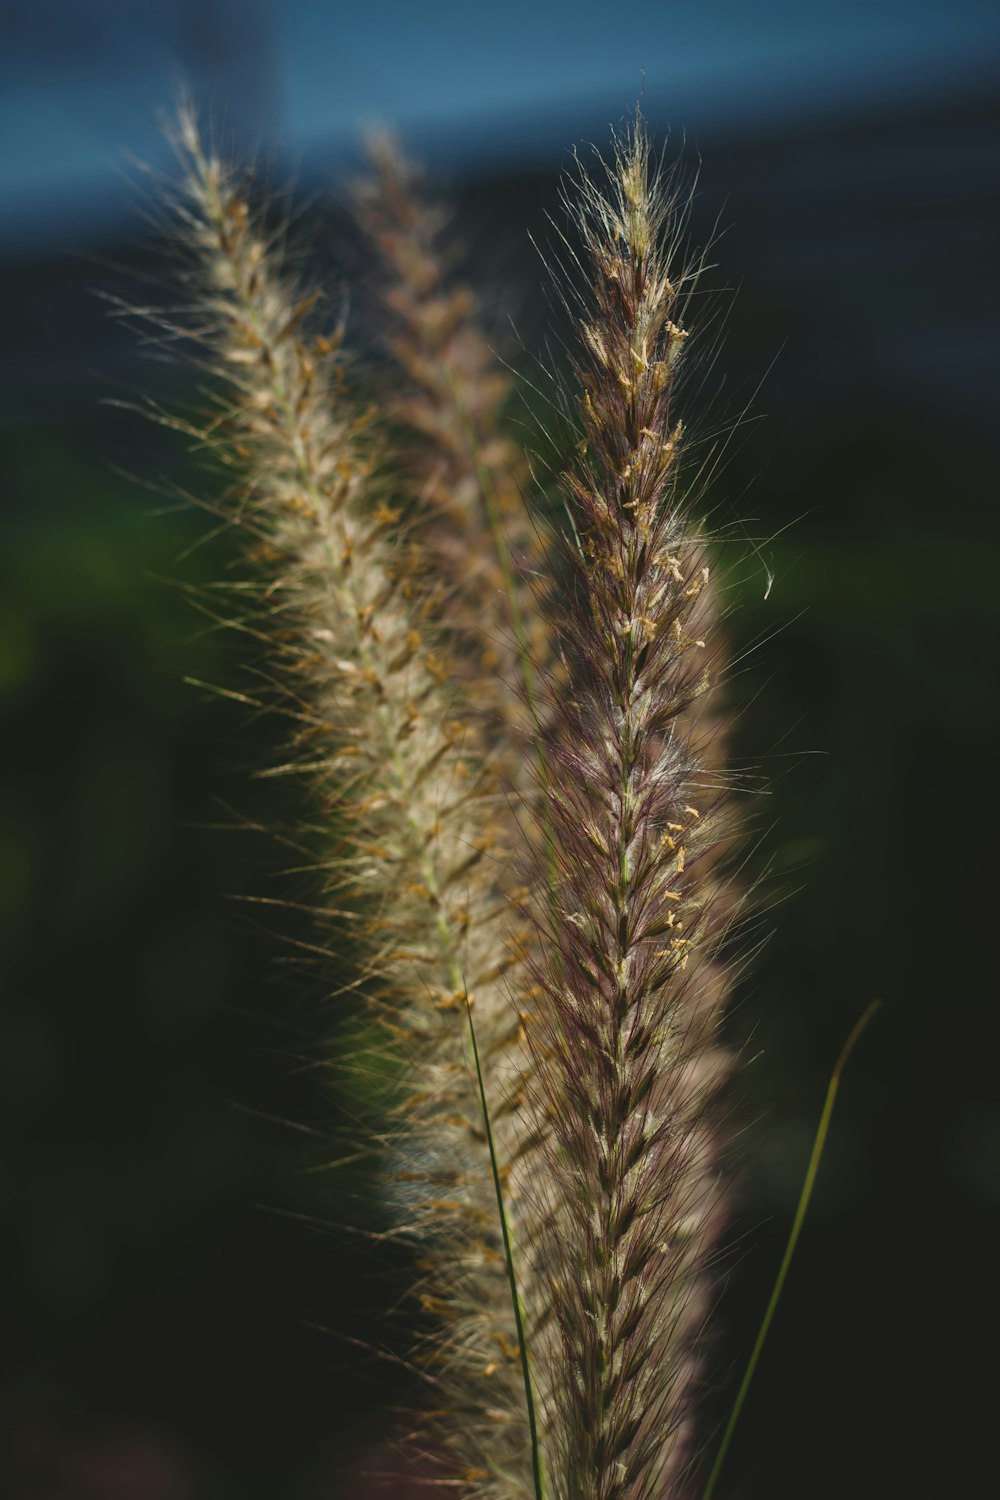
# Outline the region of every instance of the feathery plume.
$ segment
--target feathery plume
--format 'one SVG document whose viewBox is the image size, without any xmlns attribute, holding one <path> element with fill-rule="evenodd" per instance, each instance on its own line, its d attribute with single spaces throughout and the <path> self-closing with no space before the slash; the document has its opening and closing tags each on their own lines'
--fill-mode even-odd
<svg viewBox="0 0 1000 1500">
<path fill-rule="evenodd" d="M 546 549 L 544 523 L 526 512 L 524 497 L 530 478 L 526 457 L 504 428 L 504 413 L 512 395 L 512 382 L 498 362 L 476 320 L 476 302 L 470 290 L 453 279 L 445 234 L 447 214 L 423 195 L 417 174 L 390 136 L 381 133 L 368 143 L 372 173 L 357 191 L 358 216 L 382 263 L 379 293 L 388 318 L 390 351 L 397 368 L 387 409 L 408 437 L 402 456 L 422 520 L 419 532 L 431 569 L 445 591 L 442 617 L 492 730 L 521 727 L 525 703 L 534 710 L 536 670 L 550 661 L 546 619 L 541 605 Z M 517 762 L 508 771 L 512 780 L 522 780 Z M 519 761 L 518 745 L 506 740 Z"/>
<path fill-rule="evenodd" d="M 577 276 L 564 293 L 582 336 L 576 363 L 581 441 L 563 484 L 579 545 L 562 636 L 569 680 L 550 704 L 548 800 L 558 899 L 536 918 L 545 954 L 537 970 L 534 1107 L 548 1118 L 549 1223 L 539 1252 L 547 1269 L 558 1338 L 548 1337 L 543 1391 L 552 1500 L 646 1500 L 682 1492 L 699 1331 L 706 1312 L 704 1265 L 720 1220 L 714 1139 L 704 1112 L 727 1067 L 715 1037 L 726 986 L 724 971 L 714 960 L 722 934 L 709 865 L 727 822 L 718 776 L 698 756 L 695 704 L 706 689 L 712 644 L 705 636 L 706 549 L 685 514 L 677 477 L 682 428 L 673 411 L 674 385 L 685 339 L 683 312 L 692 276 L 673 268 L 678 227 L 668 189 L 652 168 L 648 139 L 639 121 L 619 142 L 604 187 L 582 173 L 573 210 L 583 241 Z"/>
<path fill-rule="evenodd" d="M 327 832 L 316 861 L 336 906 L 349 909 L 361 962 L 357 976 L 407 1089 L 386 1154 L 394 1204 L 406 1217 L 400 1230 L 422 1246 L 420 1302 L 438 1330 L 418 1352 L 439 1418 L 427 1440 L 447 1449 L 465 1495 L 511 1497 L 531 1493 L 531 1456 L 521 1364 L 476 1077 L 469 1051 L 468 1009 L 473 1013 L 500 1176 L 517 1207 L 513 1103 L 523 1059 L 523 1032 L 504 980 L 518 960 L 517 937 L 505 935 L 492 869 L 503 862 L 502 811 L 477 725 L 457 717 L 446 653 L 436 640 L 418 570 L 393 532 L 399 517 L 381 490 L 369 417 L 353 405 L 338 337 L 308 333 L 316 295 L 294 284 L 234 175 L 204 148 L 191 112 L 183 112 L 178 136 L 185 169 L 184 226 L 193 253 L 194 335 L 226 392 L 215 417 L 194 435 L 212 447 L 236 478 L 226 509 L 245 534 L 261 582 L 239 585 L 240 627 L 265 642 L 273 700 L 295 727 L 286 770 L 308 774 Z"/>
</svg>

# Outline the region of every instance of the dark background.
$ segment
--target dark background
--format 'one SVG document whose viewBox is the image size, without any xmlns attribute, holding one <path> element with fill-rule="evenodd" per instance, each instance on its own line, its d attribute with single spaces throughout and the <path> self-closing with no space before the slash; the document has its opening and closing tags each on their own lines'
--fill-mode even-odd
<svg viewBox="0 0 1000 1500">
<path fill-rule="evenodd" d="M 154 118 L 182 77 L 237 149 L 260 142 L 279 181 L 294 168 L 319 271 L 338 290 L 352 261 L 341 205 L 361 123 L 390 117 L 451 193 L 492 338 L 526 365 L 546 335 L 542 274 L 526 233 L 544 238 L 568 146 L 607 138 L 643 86 L 647 117 L 700 172 L 692 231 L 703 242 L 722 224 L 707 280 L 725 338 L 693 408 L 705 431 L 750 407 L 711 496 L 723 522 L 743 516 L 763 555 L 742 568 L 733 649 L 770 635 L 737 679 L 737 750 L 771 781 L 756 811 L 755 869 L 768 869 L 771 938 L 739 995 L 731 1027 L 748 1060 L 733 1091 L 739 1180 L 704 1423 L 723 1421 L 779 1262 L 830 1068 L 850 1027 L 873 997 L 884 1005 L 849 1068 L 811 1214 L 719 1497 L 897 1497 L 962 1493 L 993 1454 L 995 1334 L 992 1306 L 1000 1135 L 993 1021 L 998 447 L 996 432 L 1000 24 L 989 5 L 568 5 L 489 8 L 246 4 L 5 4 L 1 6 L 2 553 L 0 557 L 0 923 L 5 967 L 0 1015 L 0 1490 L 18 1500 L 300 1500 L 367 1493 L 349 1468 L 380 1468 L 379 1436 L 407 1381 L 348 1341 L 393 1343 L 378 1311 L 407 1269 L 350 1233 L 365 1211 L 365 1179 L 310 1171 L 330 1157 L 325 1133 L 350 1104 L 320 1069 L 332 1023 L 321 985 L 288 965 L 286 945 L 232 896 L 283 892 L 281 852 L 232 821 L 294 816 L 282 794 L 250 780 L 272 733 L 183 679 L 225 683 L 236 668 L 230 642 L 205 628 L 178 587 L 219 577 L 226 544 L 197 545 L 205 523 L 143 487 L 193 477 L 182 445 L 107 400 L 191 397 L 184 372 L 149 360 L 92 293 L 134 291 L 155 262 L 118 164 L 130 153 L 163 164 Z M 364 287 L 351 289 L 355 335 L 365 343 Z"/>
</svg>

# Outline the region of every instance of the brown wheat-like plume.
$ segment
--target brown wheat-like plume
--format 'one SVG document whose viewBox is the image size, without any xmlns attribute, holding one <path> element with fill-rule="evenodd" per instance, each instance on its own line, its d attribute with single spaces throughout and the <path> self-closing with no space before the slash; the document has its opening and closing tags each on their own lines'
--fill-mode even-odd
<svg viewBox="0 0 1000 1500">
<path fill-rule="evenodd" d="M 700 1332 L 706 1311 L 704 1267 L 720 1218 L 714 1140 L 705 1110 L 727 1066 L 716 1039 L 726 975 L 715 959 L 722 925 L 709 866 L 727 825 L 719 778 L 700 757 L 697 700 L 707 690 L 713 643 L 705 637 L 708 555 L 683 506 L 679 472 L 682 429 L 672 401 L 684 342 L 683 311 L 693 275 L 675 266 L 677 227 L 672 197 L 652 166 L 647 135 L 640 124 L 620 141 L 603 185 L 582 173 L 571 202 L 584 247 L 566 301 L 582 337 L 576 361 L 581 442 L 563 481 L 579 544 L 561 634 L 569 681 L 548 707 L 554 726 L 547 749 L 557 900 L 537 918 L 545 954 L 535 973 L 539 989 L 534 1106 L 548 1120 L 549 1215 L 543 1251 L 559 1338 L 546 1340 L 545 1396 L 552 1494 L 560 1500 L 643 1500 L 682 1493 Z"/>
<path fill-rule="evenodd" d="M 388 134 L 370 140 L 371 175 L 357 190 L 358 215 L 383 265 L 377 284 L 389 324 L 389 346 L 395 365 L 388 411 L 410 438 L 401 457 L 419 505 L 421 539 L 443 592 L 441 619 L 448 629 L 484 716 L 515 756 L 508 769 L 512 780 L 519 780 L 518 743 L 526 703 L 533 708 L 535 672 L 551 661 L 546 617 L 541 605 L 547 545 L 546 529 L 538 516 L 529 516 L 524 500 L 530 479 L 526 456 L 504 427 L 504 412 L 511 402 L 512 380 L 499 364 L 477 322 L 476 300 L 469 288 L 454 281 L 446 237 L 447 213 L 423 194 L 418 175 Z"/>
<path fill-rule="evenodd" d="M 470 1497 L 528 1494 L 531 1462 L 522 1370 L 477 1083 L 469 1052 L 469 1012 L 473 1013 L 498 1164 L 513 1217 L 517 1194 L 513 1105 L 525 1059 L 520 1018 L 510 1002 L 504 978 L 519 960 L 516 924 L 493 875 L 504 863 L 504 811 L 480 729 L 457 705 L 453 670 L 430 615 L 430 602 L 377 472 L 378 438 L 350 392 L 339 335 L 308 333 L 316 295 L 295 283 L 235 174 L 204 146 L 192 114 L 183 112 L 178 137 L 185 173 L 180 213 L 190 254 L 191 315 L 184 330 L 200 346 L 219 393 L 213 417 L 188 431 L 214 451 L 234 479 L 223 512 L 242 529 L 254 567 L 235 589 L 239 628 L 264 645 L 271 699 L 294 727 L 286 769 L 311 777 L 314 804 L 330 831 L 316 858 L 329 906 L 350 923 L 357 970 L 351 982 L 362 990 L 406 1088 L 382 1157 L 400 1232 L 420 1244 L 423 1278 L 416 1294 L 429 1319 L 415 1353 L 431 1392 L 425 1441 L 451 1454 L 450 1468 Z"/>
</svg>

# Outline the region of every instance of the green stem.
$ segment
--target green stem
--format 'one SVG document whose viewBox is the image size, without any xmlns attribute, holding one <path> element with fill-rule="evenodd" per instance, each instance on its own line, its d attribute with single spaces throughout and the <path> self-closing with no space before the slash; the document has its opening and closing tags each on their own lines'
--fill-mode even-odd
<svg viewBox="0 0 1000 1500">
<path fill-rule="evenodd" d="M 522 1305 L 517 1286 L 509 1228 L 505 1209 L 500 1175 L 472 1013 L 472 1006 L 467 990 L 465 1000 L 474 1062 L 499 1216 L 509 1286 L 518 1342 L 531 1444 L 533 1485 L 536 1500 L 544 1500 L 542 1467 Z"/>
<path fill-rule="evenodd" d="M 871 1003 L 855 1025 L 843 1047 L 832 1072 L 795 1215 L 776 1280 L 731 1412 L 701 1499 L 711 1500 L 773 1319 L 797 1245 L 819 1168 L 843 1071 L 856 1044 L 882 1002 L 876 1000 Z"/>
</svg>

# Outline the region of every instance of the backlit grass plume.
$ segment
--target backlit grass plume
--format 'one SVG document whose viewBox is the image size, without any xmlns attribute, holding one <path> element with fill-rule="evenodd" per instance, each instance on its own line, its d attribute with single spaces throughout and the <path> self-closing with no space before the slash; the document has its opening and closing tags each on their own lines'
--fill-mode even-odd
<svg viewBox="0 0 1000 1500">
<path fill-rule="evenodd" d="M 681 1493 L 705 1296 L 704 1262 L 717 1228 L 719 1198 L 706 1107 L 725 1070 L 716 1037 L 725 985 L 712 956 L 719 939 L 707 866 L 726 825 L 717 774 L 705 773 L 692 708 L 707 687 L 714 643 L 704 637 L 707 554 L 682 505 L 679 466 L 682 430 L 672 399 L 687 332 L 683 317 L 690 277 L 677 263 L 671 196 L 652 170 L 648 140 L 640 126 L 621 141 L 602 185 L 581 174 L 571 204 L 584 245 L 565 299 L 582 338 L 576 358 L 580 441 L 564 487 L 579 546 L 561 636 L 570 678 L 553 703 L 548 783 L 558 898 L 554 911 L 541 904 L 535 1107 L 548 1121 L 546 1162 L 555 1210 L 544 1252 L 559 1335 L 545 1379 L 551 1489 L 562 1500 L 628 1500 Z"/>
<path fill-rule="evenodd" d="M 194 435 L 213 448 L 235 478 L 224 509 L 246 538 L 255 566 L 235 591 L 235 625 L 264 643 L 270 696 L 294 726 L 286 769 L 311 778 L 318 825 L 317 866 L 334 919 L 348 923 L 355 975 L 338 977 L 364 989 L 405 1097 L 395 1112 L 384 1157 L 402 1233 L 420 1243 L 424 1278 L 416 1291 L 431 1324 L 416 1352 L 438 1413 L 437 1442 L 451 1452 L 469 1494 L 526 1493 L 531 1483 L 523 1378 L 482 1110 L 470 1054 L 468 1011 L 473 1013 L 500 1170 L 512 1200 L 509 1087 L 521 1068 L 520 1022 L 503 981 L 517 954 L 512 913 L 501 905 L 492 872 L 504 866 L 499 800 L 475 720 L 461 712 L 445 651 L 436 640 L 420 571 L 395 533 L 399 515 L 379 478 L 377 426 L 352 396 L 338 336 L 307 331 L 316 298 L 292 280 L 236 177 L 205 149 L 189 113 L 179 127 L 185 174 L 181 213 L 189 249 L 192 316 L 188 326 L 215 378 L 218 410 Z"/>
<path fill-rule="evenodd" d="M 387 134 L 370 140 L 371 173 L 357 191 L 358 215 L 382 266 L 375 281 L 385 312 L 392 365 L 388 411 L 408 438 L 399 457 L 418 504 L 419 536 L 442 591 L 440 621 L 447 627 L 483 715 L 506 733 L 507 751 L 521 750 L 509 731 L 522 725 L 525 701 L 533 707 L 535 672 L 550 661 L 547 622 L 539 604 L 545 565 L 545 529 L 538 517 L 530 517 L 524 504 L 530 478 L 526 457 L 503 424 L 504 409 L 511 403 L 512 380 L 498 362 L 476 320 L 476 302 L 469 288 L 455 282 L 446 232 L 448 215 L 421 192 L 418 175 Z"/>
<path fill-rule="evenodd" d="M 447 285 L 437 223 L 391 146 L 379 144 L 359 212 L 380 253 L 398 377 L 383 411 L 365 406 L 339 330 L 318 330 L 319 298 L 295 280 L 239 177 L 207 150 L 188 111 L 178 130 L 184 177 L 178 211 L 188 252 L 188 311 L 175 322 L 212 378 L 214 407 L 202 423 L 177 424 L 217 455 L 231 481 L 221 513 L 244 537 L 245 571 L 220 591 L 218 611 L 253 646 L 258 698 L 290 724 L 286 770 L 310 780 L 318 954 L 348 938 L 333 986 L 362 996 L 367 1040 L 339 1065 L 360 1071 L 385 1058 L 399 1094 L 358 1148 L 378 1152 L 391 1231 L 419 1244 L 421 1327 L 411 1352 L 429 1393 L 417 1432 L 441 1460 L 436 1481 L 469 1500 L 673 1500 L 688 1493 L 691 1419 L 720 1203 L 711 1101 L 728 1065 L 716 1038 L 727 978 L 717 953 L 730 916 L 712 868 L 729 833 L 717 714 L 704 712 L 720 655 L 706 544 L 683 504 L 681 424 L 673 408 L 692 276 L 677 261 L 677 221 L 641 124 L 622 138 L 600 183 L 581 173 L 567 193 L 580 235 L 567 249 L 564 295 L 574 334 L 576 442 L 562 481 L 571 534 L 561 595 L 546 577 L 542 530 L 523 507 L 529 468 L 502 422 L 509 381 L 496 371 L 467 294 Z M 516 890 L 511 872 L 527 867 L 530 887 Z"/>
</svg>

